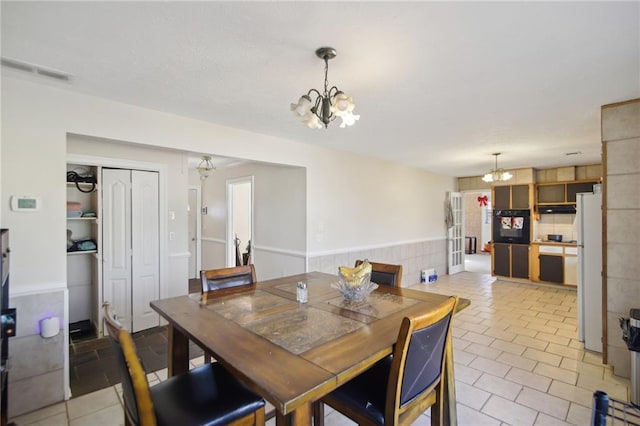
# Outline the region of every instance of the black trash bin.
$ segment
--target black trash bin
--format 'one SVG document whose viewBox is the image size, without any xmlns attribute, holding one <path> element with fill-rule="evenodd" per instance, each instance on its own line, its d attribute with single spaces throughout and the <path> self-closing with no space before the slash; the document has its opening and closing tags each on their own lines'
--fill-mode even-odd
<svg viewBox="0 0 640 426">
<path fill-rule="evenodd" d="M 630 309 L 630 318 L 628 319 L 620 318 L 620 324 L 623 331 L 623 338 L 630 352 L 630 362 L 631 366 L 630 371 L 630 377 L 631 395 L 630 402 L 636 406 L 640 406 L 640 308 Z"/>
</svg>

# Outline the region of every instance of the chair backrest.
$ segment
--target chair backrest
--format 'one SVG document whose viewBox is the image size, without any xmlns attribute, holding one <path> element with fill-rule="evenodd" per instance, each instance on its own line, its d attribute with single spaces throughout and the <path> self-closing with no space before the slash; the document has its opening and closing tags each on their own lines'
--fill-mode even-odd
<svg viewBox="0 0 640 426">
<path fill-rule="evenodd" d="M 206 295 L 210 292 L 237 287 L 251 285 L 257 282 L 255 270 L 253 263 L 248 265 L 208 270 L 201 270 L 200 274 L 201 278 L 203 301 L 206 301 Z"/>
<path fill-rule="evenodd" d="M 201 270 L 201 276 L 202 290 L 203 292 L 216 290 L 243 285 L 252 284 L 256 282 L 256 277 L 254 264 L 225 268 L 206 270 Z"/>
<path fill-rule="evenodd" d="M 104 320 L 109 337 L 121 371 L 125 413 L 131 425 L 150 426 L 156 425 L 156 419 L 146 374 L 136 351 L 135 345 L 131 336 L 127 330 L 115 319 L 115 315 L 110 306 L 109 302 L 105 302 L 103 306 Z"/>
<path fill-rule="evenodd" d="M 371 281 L 378 284 L 388 285 L 394 287 L 401 287 L 402 271 L 402 265 L 386 264 L 383 263 L 369 262 L 372 266 Z M 359 259 L 354 262 L 356 267 L 360 265 L 363 261 Z"/>
<path fill-rule="evenodd" d="M 393 359 L 389 378 L 385 411 L 385 424 L 402 424 L 411 422 L 425 410 L 424 402 L 434 397 L 433 391 L 435 391 L 435 401 L 442 401 L 442 378 L 444 370 L 446 344 L 450 340 L 452 317 L 458 302 L 458 297 L 453 296 L 437 309 L 424 314 L 404 318 L 400 330 L 397 341 L 394 347 Z M 440 416 L 439 409 L 434 410 L 435 405 L 432 409 L 432 416 Z"/>
</svg>

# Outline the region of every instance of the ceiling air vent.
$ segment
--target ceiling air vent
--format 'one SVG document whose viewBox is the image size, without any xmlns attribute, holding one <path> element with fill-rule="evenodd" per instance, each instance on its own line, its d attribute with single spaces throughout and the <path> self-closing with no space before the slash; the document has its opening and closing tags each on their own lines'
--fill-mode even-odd
<svg viewBox="0 0 640 426">
<path fill-rule="evenodd" d="M 43 67 L 38 65 L 28 63 L 13 59 L 2 57 L 1 62 L 2 66 L 14 69 L 20 71 L 58 80 L 58 81 L 71 82 L 71 75 L 65 72 Z"/>
</svg>

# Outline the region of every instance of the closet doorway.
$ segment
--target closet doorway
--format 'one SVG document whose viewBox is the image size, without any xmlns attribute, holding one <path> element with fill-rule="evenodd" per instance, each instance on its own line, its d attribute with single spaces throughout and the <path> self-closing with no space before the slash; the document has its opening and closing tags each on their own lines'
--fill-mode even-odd
<svg viewBox="0 0 640 426">
<path fill-rule="evenodd" d="M 102 197 L 103 219 L 102 229 L 103 259 L 103 300 L 109 301 L 118 315 L 118 320 L 133 333 L 159 325 L 159 316 L 149 306 L 150 301 L 159 299 L 160 293 L 159 238 L 159 181 L 157 172 L 136 170 L 103 168 L 102 173 L 103 192 Z"/>
</svg>

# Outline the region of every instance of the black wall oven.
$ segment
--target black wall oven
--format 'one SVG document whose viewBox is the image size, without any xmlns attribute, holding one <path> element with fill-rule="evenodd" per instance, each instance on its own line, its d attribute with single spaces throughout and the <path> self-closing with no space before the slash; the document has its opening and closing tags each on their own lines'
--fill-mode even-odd
<svg viewBox="0 0 640 426">
<path fill-rule="evenodd" d="M 530 244 L 530 210 L 494 210 L 492 223 L 493 233 L 493 243 L 499 243 L 524 244 Z"/>
</svg>

